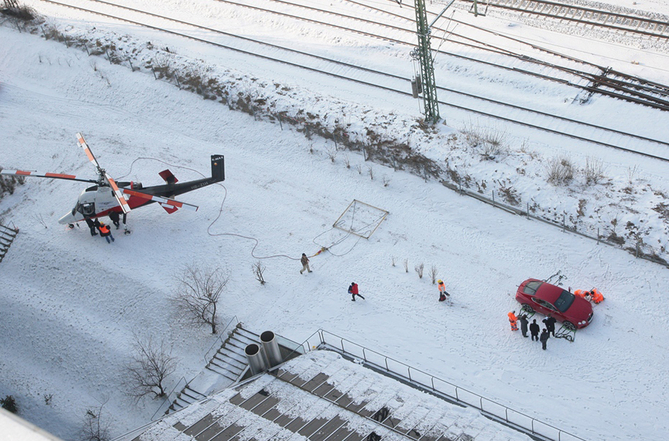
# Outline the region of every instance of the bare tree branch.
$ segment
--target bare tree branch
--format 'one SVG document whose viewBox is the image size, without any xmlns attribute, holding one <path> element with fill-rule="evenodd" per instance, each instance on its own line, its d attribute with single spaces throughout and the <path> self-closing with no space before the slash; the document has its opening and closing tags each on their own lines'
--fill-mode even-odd
<svg viewBox="0 0 669 441">
<path fill-rule="evenodd" d="M 167 349 L 163 340 L 156 344 L 150 336 L 147 341 L 142 341 L 139 337 L 135 336 L 135 345 L 134 343 L 135 354 L 132 360 L 126 368 L 127 377 L 126 384 L 129 390 L 129 394 L 138 400 L 147 395 L 153 394 L 156 398 L 165 396 L 164 380 L 176 370 L 177 359 L 171 356 L 171 352 Z"/>
<path fill-rule="evenodd" d="M 188 266 L 179 280 L 179 285 L 176 294 L 171 300 L 176 307 L 178 313 L 181 317 L 194 324 L 199 325 L 207 325 L 211 327 L 212 334 L 216 334 L 218 300 L 229 280 L 228 276 L 224 275 L 220 269 L 209 270 L 204 272 L 193 266 Z"/>
</svg>

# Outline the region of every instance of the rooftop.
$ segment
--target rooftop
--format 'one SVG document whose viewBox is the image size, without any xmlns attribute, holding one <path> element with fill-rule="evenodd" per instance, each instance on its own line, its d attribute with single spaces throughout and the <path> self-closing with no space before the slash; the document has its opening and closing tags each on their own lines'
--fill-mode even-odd
<svg viewBox="0 0 669 441">
<path fill-rule="evenodd" d="M 137 436 L 133 441 L 192 440 L 202 441 L 243 440 L 268 441 L 273 440 L 352 441 L 406 440 L 449 441 L 481 440 L 492 441 L 531 440 L 528 436 L 487 418 L 475 409 L 462 407 L 416 389 L 345 359 L 334 351 L 313 351 L 289 361 L 270 371 L 256 376 L 243 383 L 219 392 L 178 412 L 168 415 Z"/>
</svg>

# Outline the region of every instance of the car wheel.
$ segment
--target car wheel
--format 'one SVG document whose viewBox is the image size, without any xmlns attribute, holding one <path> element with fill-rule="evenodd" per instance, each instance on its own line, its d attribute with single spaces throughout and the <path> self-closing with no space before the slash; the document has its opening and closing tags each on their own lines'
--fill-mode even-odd
<svg viewBox="0 0 669 441">
<path fill-rule="evenodd" d="M 523 304 L 521 308 L 521 311 L 530 314 L 535 312 L 535 310 L 531 306 L 527 304 Z"/>
<path fill-rule="evenodd" d="M 563 322 L 563 326 L 567 329 L 571 331 L 575 331 L 576 329 L 575 325 L 568 321 L 564 321 L 566 322 Z"/>
</svg>

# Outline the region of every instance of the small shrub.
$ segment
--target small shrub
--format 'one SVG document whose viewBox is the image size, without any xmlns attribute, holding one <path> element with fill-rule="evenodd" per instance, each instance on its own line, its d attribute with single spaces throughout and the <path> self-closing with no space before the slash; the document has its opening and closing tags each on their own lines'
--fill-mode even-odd
<svg viewBox="0 0 669 441">
<path fill-rule="evenodd" d="M 547 168 L 548 174 L 547 181 L 556 186 L 566 186 L 573 180 L 574 172 L 574 167 L 570 159 L 566 157 L 553 157 L 549 162 Z"/>
<path fill-rule="evenodd" d="M 263 285 L 267 282 L 264 280 L 264 276 L 265 266 L 260 262 L 256 262 L 255 264 L 254 262 L 252 269 L 255 276 L 258 281 Z"/>
<path fill-rule="evenodd" d="M 438 272 L 436 266 L 434 265 L 432 265 L 430 269 L 430 274 L 431 280 L 433 285 L 436 284 L 436 280 Z"/>
<path fill-rule="evenodd" d="M 600 159 L 587 157 L 586 160 L 586 164 L 583 170 L 584 175 L 586 184 L 597 184 L 604 176 L 604 168 L 603 163 Z"/>
<path fill-rule="evenodd" d="M 415 270 L 419 277 L 420 278 L 422 279 L 424 271 L 424 263 L 421 263 L 415 266 Z"/>
<path fill-rule="evenodd" d="M 408 259 L 405 259 L 403 263 L 404 265 L 405 272 L 408 273 Z"/>
<path fill-rule="evenodd" d="M 0 403 L 1 407 L 10 412 L 15 414 L 18 413 L 18 410 L 15 398 L 11 395 L 9 395 L 1 399 L 0 398 Z"/>
</svg>

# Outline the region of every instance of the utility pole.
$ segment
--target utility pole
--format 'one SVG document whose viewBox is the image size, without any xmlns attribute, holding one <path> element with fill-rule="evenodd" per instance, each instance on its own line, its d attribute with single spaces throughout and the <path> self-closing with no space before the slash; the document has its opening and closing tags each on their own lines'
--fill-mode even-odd
<svg viewBox="0 0 669 441">
<path fill-rule="evenodd" d="M 415 8 L 417 28 L 418 46 L 413 55 L 419 60 L 420 68 L 420 76 L 414 87 L 414 97 L 422 92 L 423 96 L 425 119 L 426 123 L 433 124 L 440 120 L 432 53 L 431 48 L 430 37 L 431 29 L 434 24 L 455 1 L 452 0 L 432 22 L 428 26 L 427 13 L 425 5 L 425 0 L 415 0 Z"/>
<path fill-rule="evenodd" d="M 440 119 L 436 89 L 433 61 L 431 52 L 430 31 L 427 20 L 427 12 L 425 6 L 425 0 L 415 0 L 415 9 L 417 26 L 418 44 L 417 52 L 420 64 L 420 83 L 422 87 L 425 118 L 426 123 L 430 124 L 434 124 Z"/>
</svg>

